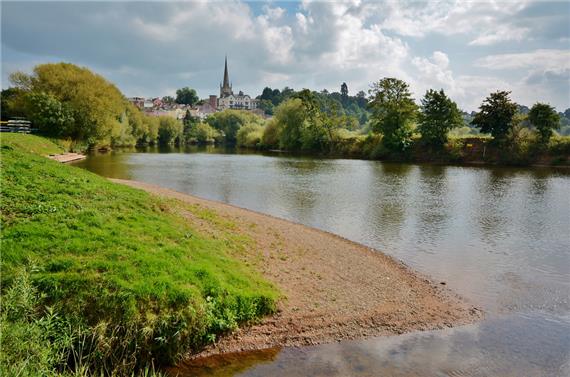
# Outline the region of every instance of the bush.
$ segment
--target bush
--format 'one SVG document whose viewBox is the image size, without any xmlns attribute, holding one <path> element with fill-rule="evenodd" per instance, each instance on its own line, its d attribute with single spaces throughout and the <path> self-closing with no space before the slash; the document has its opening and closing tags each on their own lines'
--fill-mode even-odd
<svg viewBox="0 0 570 377">
<path fill-rule="evenodd" d="M 273 118 L 269 120 L 264 128 L 261 141 L 262 145 L 267 148 L 277 148 L 279 145 L 280 134 L 280 130 L 277 121 Z"/>
<path fill-rule="evenodd" d="M 205 120 L 209 125 L 221 132 L 226 142 L 235 144 L 238 130 L 243 126 L 247 124 L 256 124 L 263 125 L 264 121 L 261 117 L 251 112 L 240 110 L 224 110 L 224 111 L 212 114 Z"/>
<path fill-rule="evenodd" d="M 221 136 L 220 132 L 212 127 L 206 123 L 201 122 L 194 125 L 189 131 L 187 135 L 189 138 L 187 142 L 203 144 L 211 144 L 215 143 L 217 139 Z"/>
<path fill-rule="evenodd" d="M 236 139 L 237 141 L 237 146 L 245 147 L 254 148 L 260 147 L 263 135 L 264 135 L 264 127 L 258 124 L 247 124 L 242 126 L 237 133 Z"/>
<path fill-rule="evenodd" d="M 179 144 L 181 140 L 183 133 L 183 126 L 182 122 L 177 119 L 167 116 L 158 117 L 159 122 L 158 135 L 158 142 L 165 145 L 170 144 Z"/>
</svg>

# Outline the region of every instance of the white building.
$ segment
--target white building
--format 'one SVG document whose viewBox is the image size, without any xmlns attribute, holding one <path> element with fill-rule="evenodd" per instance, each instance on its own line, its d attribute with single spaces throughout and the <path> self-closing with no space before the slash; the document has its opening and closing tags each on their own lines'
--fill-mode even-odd
<svg viewBox="0 0 570 377">
<path fill-rule="evenodd" d="M 258 108 L 259 104 L 259 100 L 250 97 L 249 95 L 245 94 L 241 91 L 236 95 L 233 93 L 232 86 L 229 81 L 228 69 L 227 64 L 227 56 L 225 62 L 223 83 L 220 86 L 220 97 L 217 101 L 217 106 L 218 110 L 234 109 L 249 110 L 253 110 Z"/>
<path fill-rule="evenodd" d="M 253 99 L 248 95 L 240 91 L 237 95 L 231 94 L 225 97 L 218 98 L 218 110 L 233 109 L 252 110 L 257 108 L 260 102 L 256 99 Z"/>
</svg>

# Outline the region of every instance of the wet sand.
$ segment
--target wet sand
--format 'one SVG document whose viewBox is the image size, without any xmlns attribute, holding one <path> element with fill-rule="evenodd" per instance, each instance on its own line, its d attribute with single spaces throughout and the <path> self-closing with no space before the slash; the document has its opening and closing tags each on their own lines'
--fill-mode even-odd
<svg viewBox="0 0 570 377">
<path fill-rule="evenodd" d="M 393 335 L 419 330 L 439 329 L 474 322 L 482 317 L 481 311 L 453 293 L 443 282 L 435 282 L 413 271 L 402 263 L 383 253 L 327 232 L 219 202 L 211 201 L 141 182 L 113 179 L 111 181 L 138 188 L 159 196 L 171 198 L 216 212 L 220 216 L 237 224 L 235 231 L 248 236 L 255 241 L 256 249 L 244 254 L 243 258 L 277 286 L 285 297 L 278 304 L 277 313 L 264 319 L 259 323 L 242 328 L 222 338 L 198 354 L 188 355 L 187 361 L 214 355 L 287 346 L 304 346 L 372 336 Z M 188 221 L 200 231 L 211 232 L 211 225 L 188 214 Z"/>
</svg>

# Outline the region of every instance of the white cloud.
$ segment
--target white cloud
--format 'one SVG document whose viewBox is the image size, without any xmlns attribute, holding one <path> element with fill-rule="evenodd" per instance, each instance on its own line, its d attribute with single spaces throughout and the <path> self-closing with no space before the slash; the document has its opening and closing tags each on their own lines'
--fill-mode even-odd
<svg viewBox="0 0 570 377">
<path fill-rule="evenodd" d="M 492 30 L 491 30 L 480 35 L 469 43 L 469 45 L 480 46 L 485 46 L 495 44 L 500 42 L 509 41 L 520 41 L 524 39 L 529 33 L 530 29 L 525 27 L 521 27 L 517 28 L 510 25 L 501 25 Z"/>
<path fill-rule="evenodd" d="M 482 67 L 495 70 L 516 69 L 536 69 L 557 72 L 561 72 L 570 69 L 570 50 L 550 49 L 540 49 L 538 50 L 519 53 L 491 55 L 477 60 L 476 65 Z"/>
<path fill-rule="evenodd" d="M 463 108 L 474 109 L 492 89 L 513 89 L 513 94 L 531 101 L 540 99 L 549 100 L 560 107 L 570 104 L 556 80 L 566 83 L 570 58 L 568 51 L 559 49 L 570 36 L 566 26 L 542 30 L 551 18 L 542 14 L 533 16 L 541 6 L 530 10 L 528 3 L 497 1 L 482 2 L 444 1 L 415 2 L 307 1 L 295 6 L 272 2 L 259 6 L 234 0 L 226 2 L 101 2 L 7 3 L 2 5 L 2 73 L 4 81 L 12 67 L 30 67 L 30 62 L 67 61 L 90 67 L 115 82 L 128 95 L 172 95 L 172 87 L 193 86 L 203 97 L 216 92 L 222 74 L 224 54 L 228 54 L 230 75 L 235 87 L 254 95 L 259 94 L 264 86 L 338 90 L 341 82 L 347 82 L 351 93 L 368 88 L 371 83 L 385 76 L 397 77 L 410 83 L 418 99 L 429 88 L 444 88 Z M 509 41 L 510 54 L 492 54 L 503 41 Z M 570 15 L 555 15 L 570 22 Z"/>
</svg>

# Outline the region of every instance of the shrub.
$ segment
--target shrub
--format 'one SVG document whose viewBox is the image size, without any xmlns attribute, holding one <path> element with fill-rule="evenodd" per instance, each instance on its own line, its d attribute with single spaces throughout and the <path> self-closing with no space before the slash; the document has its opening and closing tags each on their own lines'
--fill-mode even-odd
<svg viewBox="0 0 570 377">
<path fill-rule="evenodd" d="M 279 146 L 280 130 L 277 121 L 273 118 L 269 120 L 264 128 L 262 137 L 261 142 L 264 147 L 269 148 L 274 148 Z"/>
<path fill-rule="evenodd" d="M 158 141 L 162 144 L 176 144 L 180 143 L 183 133 L 183 126 L 182 122 L 177 119 L 167 116 L 158 117 L 159 122 L 158 135 Z"/>
<path fill-rule="evenodd" d="M 264 127 L 258 124 L 246 124 L 240 128 L 237 134 L 236 138 L 238 146 L 256 148 L 260 146 L 262 138 L 264 134 Z"/>
</svg>

